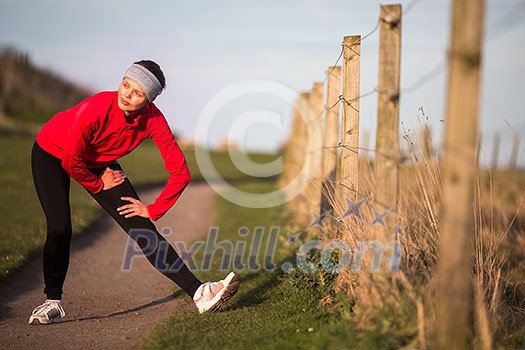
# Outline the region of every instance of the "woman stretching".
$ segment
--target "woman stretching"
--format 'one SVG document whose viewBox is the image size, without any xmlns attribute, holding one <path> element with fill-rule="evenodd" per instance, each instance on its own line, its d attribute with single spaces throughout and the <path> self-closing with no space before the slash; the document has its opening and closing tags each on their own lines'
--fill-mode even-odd
<svg viewBox="0 0 525 350">
<path fill-rule="evenodd" d="M 193 275 L 175 251 L 157 231 L 152 221 L 161 218 L 175 203 L 190 181 L 190 176 L 185 159 L 162 113 L 152 102 L 165 88 L 164 73 L 154 61 L 144 60 L 132 64 L 126 72 L 117 91 L 103 92 L 91 96 L 72 108 L 57 114 L 45 125 L 37 136 L 32 152 L 32 170 L 35 187 L 47 221 L 47 235 L 43 255 L 44 292 L 47 298 L 43 304 L 34 308 L 28 324 L 48 324 L 60 321 L 65 315 L 62 305 L 62 290 L 69 263 L 70 245 L 72 232 L 69 196 L 70 177 L 82 185 L 93 197 L 137 243 L 154 267 L 174 282 L 192 298 L 200 313 L 217 310 L 220 305 L 236 293 L 240 284 L 237 273 L 231 272 L 223 281 L 203 283 Z M 151 138 L 159 149 L 169 175 L 167 183 L 154 203 L 147 205 L 141 202 L 131 183 L 116 160 L 130 153 L 146 138 Z M 166 270 L 158 267 L 159 246 L 164 257 L 162 265 L 176 268 Z M 162 251 L 168 245 L 168 252 Z"/>
</svg>

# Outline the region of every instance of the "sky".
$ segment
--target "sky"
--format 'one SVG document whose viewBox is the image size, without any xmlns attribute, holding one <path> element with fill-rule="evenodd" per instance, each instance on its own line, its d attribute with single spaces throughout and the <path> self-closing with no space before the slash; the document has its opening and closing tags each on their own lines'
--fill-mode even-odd
<svg viewBox="0 0 525 350">
<path fill-rule="evenodd" d="M 293 102 L 298 93 L 309 90 L 314 82 L 325 80 L 327 68 L 335 63 L 341 50 L 342 38 L 347 35 L 365 35 L 374 32 L 361 43 L 361 93 L 365 94 L 377 87 L 379 31 L 373 31 L 378 20 L 380 4 L 401 3 L 404 9 L 402 30 L 400 119 L 405 130 L 417 131 L 425 121 L 432 127 L 434 145 L 438 146 L 442 138 L 446 85 L 446 55 L 449 39 L 450 0 L 416 0 L 396 2 L 380 2 L 364 0 L 163 0 L 159 1 L 111 0 L 0 0 L 0 45 L 11 45 L 29 54 L 33 62 L 93 91 L 115 90 L 128 66 L 135 60 L 152 59 L 160 64 L 167 78 L 167 89 L 155 102 L 163 112 L 175 133 L 182 139 L 195 140 L 215 148 L 228 136 L 246 150 L 275 151 L 289 134 Z M 525 118 L 520 114 L 525 108 L 523 85 L 525 78 L 525 0 L 488 0 L 486 13 L 480 112 L 482 138 L 481 163 L 489 163 L 494 135 L 498 131 L 502 137 L 499 162 L 503 166 L 508 164 L 513 136 L 525 136 Z M 371 93 L 360 101 L 360 133 L 370 133 L 373 145 L 377 110 L 377 94 Z M 525 167 L 525 140 L 521 140 L 519 163 Z"/>
</svg>

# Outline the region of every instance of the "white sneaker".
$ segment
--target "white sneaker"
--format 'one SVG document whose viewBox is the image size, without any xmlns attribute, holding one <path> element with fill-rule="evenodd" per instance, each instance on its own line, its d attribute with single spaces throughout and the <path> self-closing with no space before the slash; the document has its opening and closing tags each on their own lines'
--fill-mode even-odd
<svg viewBox="0 0 525 350">
<path fill-rule="evenodd" d="M 240 286 L 240 280 L 239 276 L 236 272 L 232 272 L 224 279 L 217 282 L 207 282 L 198 287 L 193 298 L 196 306 L 201 314 L 208 311 L 211 312 L 217 311 L 222 304 L 233 296 L 238 290 Z"/>
<path fill-rule="evenodd" d="M 61 301 L 55 300 L 46 300 L 44 304 L 36 307 L 33 311 L 28 323 L 33 325 L 40 324 L 49 324 L 59 322 L 66 315 L 61 305 Z"/>
</svg>

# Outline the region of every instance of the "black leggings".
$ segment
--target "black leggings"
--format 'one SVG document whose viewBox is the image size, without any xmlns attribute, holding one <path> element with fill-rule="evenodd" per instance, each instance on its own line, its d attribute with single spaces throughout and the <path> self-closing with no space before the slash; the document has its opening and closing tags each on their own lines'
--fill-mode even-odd
<svg viewBox="0 0 525 350">
<path fill-rule="evenodd" d="M 70 203 L 69 198 L 70 178 L 61 165 L 61 160 L 53 156 L 44 150 L 35 142 L 32 152 L 32 170 L 35 187 L 47 221 L 47 235 L 43 255 L 44 291 L 48 299 L 61 299 L 63 286 L 69 263 L 71 237 L 72 233 Z M 116 209 L 125 203 L 120 198 L 124 196 L 139 198 L 130 181 L 126 179 L 124 183 L 109 190 L 103 190 L 92 196 L 138 244 L 153 266 L 179 286 L 191 297 L 202 283 L 190 271 L 173 248 L 157 230 L 151 220 L 137 216 L 129 218 L 125 218 L 118 213 Z M 177 267 L 173 269 L 159 268 L 157 258 L 161 251 L 162 266 Z M 105 168 L 90 169 L 95 175 L 100 175 Z M 115 162 L 109 168 L 122 170 L 119 164 Z"/>
</svg>

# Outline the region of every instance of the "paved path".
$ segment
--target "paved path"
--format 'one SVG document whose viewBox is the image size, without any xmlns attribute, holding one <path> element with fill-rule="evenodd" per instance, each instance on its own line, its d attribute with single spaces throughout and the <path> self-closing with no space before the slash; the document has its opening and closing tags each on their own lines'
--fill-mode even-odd
<svg viewBox="0 0 525 350">
<path fill-rule="evenodd" d="M 0 286 L 0 349 L 124 349 L 137 348 L 158 322 L 169 315 L 179 307 L 189 307 L 173 297 L 173 283 L 155 270 L 143 256 L 133 258 L 132 271 L 126 272 L 121 271 L 122 261 L 127 242 L 127 235 L 113 221 L 110 217 L 105 214 L 94 226 L 82 235 L 73 238 L 70 267 L 64 288 L 64 307 L 66 314 L 64 322 L 47 326 L 31 326 L 26 324 L 33 308 L 44 300 L 41 257 L 37 256 L 13 277 L 9 285 Z M 213 204 L 214 192 L 206 183 L 191 183 L 175 206 L 156 224 L 158 229 L 170 227 L 173 233 L 166 238 L 171 242 L 178 239 L 190 242 L 203 236 L 211 225 L 214 213 Z M 161 190 L 157 188 L 139 193 L 143 202 L 150 203 Z"/>
</svg>

